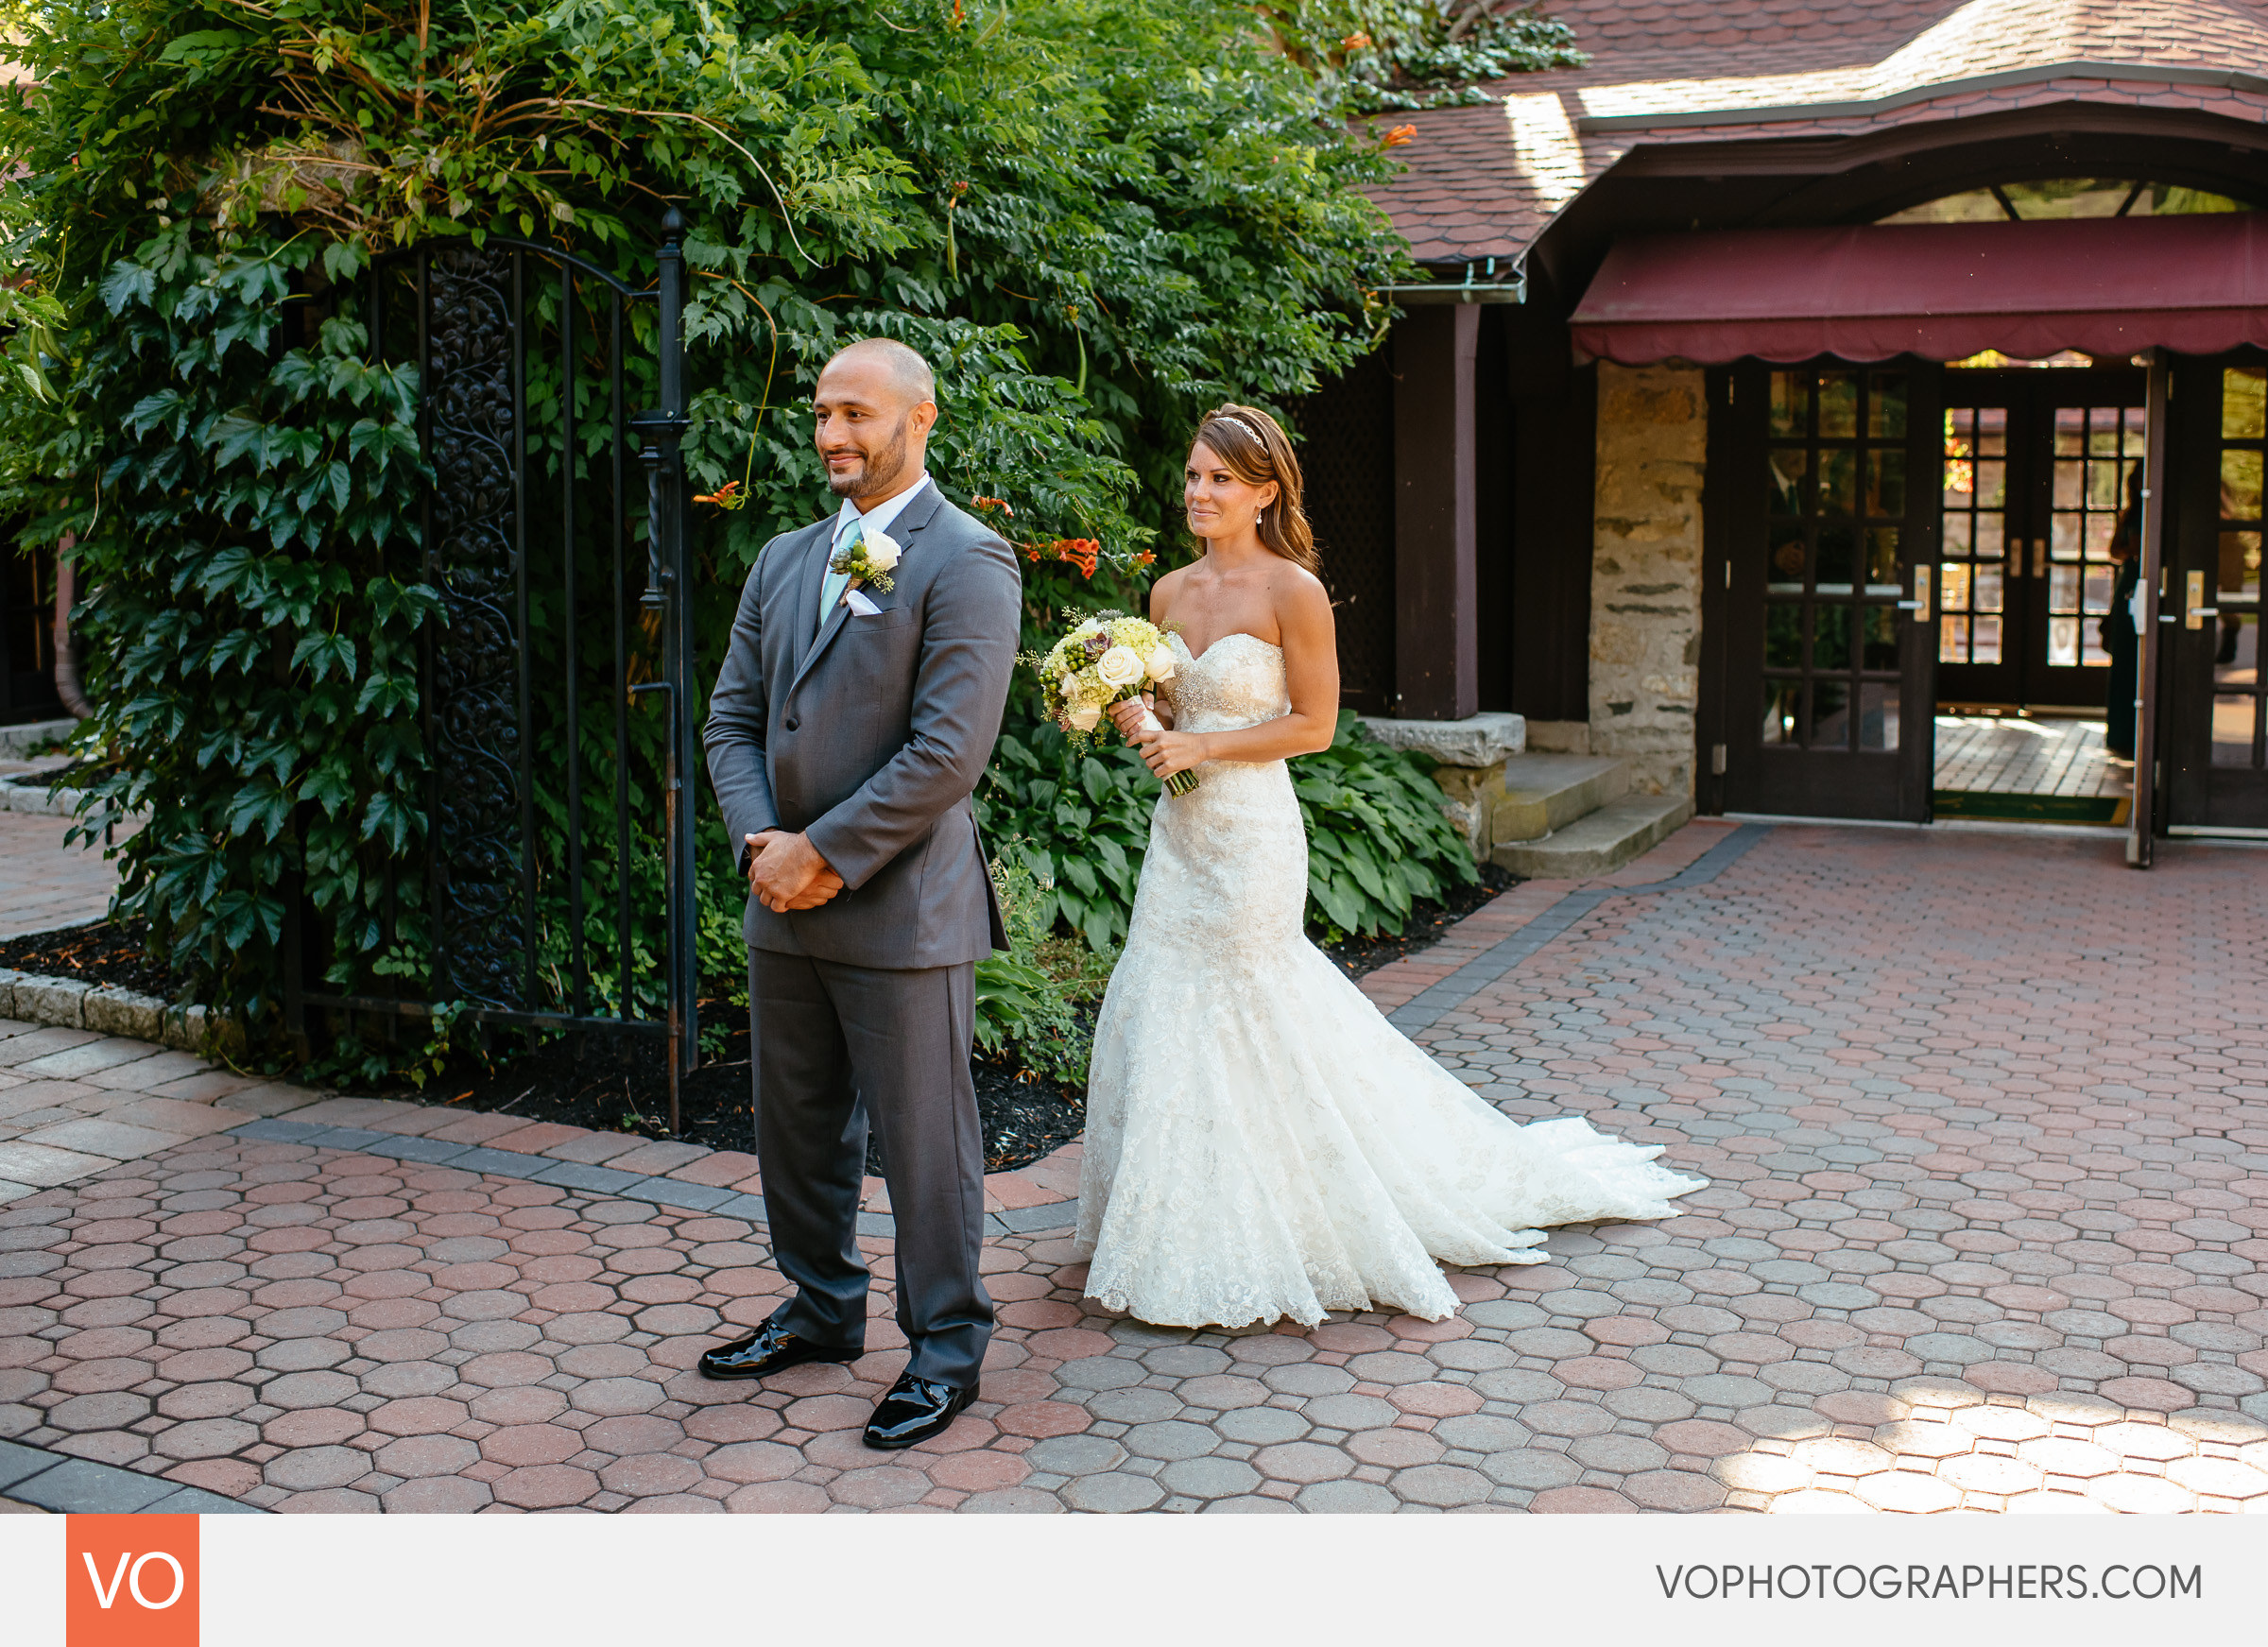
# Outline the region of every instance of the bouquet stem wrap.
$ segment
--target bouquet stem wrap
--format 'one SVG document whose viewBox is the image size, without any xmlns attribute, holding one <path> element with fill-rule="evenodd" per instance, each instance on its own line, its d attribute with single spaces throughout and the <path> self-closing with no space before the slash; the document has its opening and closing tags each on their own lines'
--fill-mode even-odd
<svg viewBox="0 0 2268 1647">
<path fill-rule="evenodd" d="M 1200 781 L 1194 770 L 1186 770 L 1171 775 L 1162 781 L 1168 793 L 1177 797 L 1188 795 L 1199 786 Z M 1142 722 L 1144 730 L 1160 730 L 1164 729 L 1153 712 L 1145 708 Z"/>
</svg>

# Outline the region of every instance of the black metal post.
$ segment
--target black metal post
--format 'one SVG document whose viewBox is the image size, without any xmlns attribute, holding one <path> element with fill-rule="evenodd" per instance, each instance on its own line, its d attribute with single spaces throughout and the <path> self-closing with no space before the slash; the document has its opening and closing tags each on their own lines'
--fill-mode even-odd
<svg viewBox="0 0 2268 1647">
<path fill-rule="evenodd" d="M 660 611 L 663 643 L 662 676 L 668 708 L 665 802 L 670 1126 L 673 1136 L 681 1130 L 679 1081 L 697 1062 L 695 847 L 695 757 L 692 599 L 681 440 L 688 425 L 683 381 L 683 219 L 674 208 L 663 215 L 664 239 L 658 252 L 658 408 L 635 420 L 645 437 L 643 455 L 648 470 L 649 582 L 644 604 Z"/>
</svg>

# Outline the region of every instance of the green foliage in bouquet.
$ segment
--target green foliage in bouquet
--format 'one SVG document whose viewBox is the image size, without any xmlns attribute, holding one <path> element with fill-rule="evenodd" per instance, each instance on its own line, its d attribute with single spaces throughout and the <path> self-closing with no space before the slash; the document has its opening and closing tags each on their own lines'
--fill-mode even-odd
<svg viewBox="0 0 2268 1647">
<path fill-rule="evenodd" d="M 1342 712 L 1331 747 L 1288 763 L 1310 842 L 1308 925 L 1322 936 L 1400 932 L 1416 898 L 1440 900 L 1450 888 L 1478 880 L 1466 844 L 1442 812 L 1443 797 L 1423 756 L 1392 748 L 1366 735 L 1352 712 Z M 1053 726 L 1042 726 L 1027 739 L 1004 737 L 977 798 L 980 824 L 994 841 L 1009 841 L 1044 889 L 1035 908 L 1051 925 L 1058 917 L 1100 953 L 1123 944 L 1160 785 L 1132 749 L 1122 743 L 1073 753 Z"/>
</svg>

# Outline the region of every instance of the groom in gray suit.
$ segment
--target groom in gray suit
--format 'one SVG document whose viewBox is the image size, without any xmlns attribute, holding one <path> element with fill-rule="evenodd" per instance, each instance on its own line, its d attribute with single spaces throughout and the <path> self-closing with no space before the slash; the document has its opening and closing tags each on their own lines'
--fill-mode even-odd
<svg viewBox="0 0 2268 1647">
<path fill-rule="evenodd" d="M 816 438 L 839 511 L 765 545 L 745 586 L 704 736 L 710 774 L 750 889 L 743 928 L 748 949 L 757 1149 L 776 1263 L 796 1293 L 756 1333 L 704 1354 L 699 1369 L 710 1378 L 760 1378 L 807 1361 L 850 1362 L 863 1353 L 869 1273 L 854 1239 L 868 1125 L 878 1128 L 896 1230 L 897 1313 L 911 1357 L 864 1433 L 868 1446 L 897 1450 L 942 1432 L 973 1398 L 994 1316 L 981 1276 L 983 1142 L 971 1076 L 974 963 L 1006 944 L 969 799 L 998 735 L 1020 634 L 1021 579 L 1014 553 L 1000 538 L 947 502 L 924 471 L 926 436 L 937 418 L 931 369 L 899 342 L 869 338 L 841 351 L 823 369 L 815 394 Z"/>
</svg>

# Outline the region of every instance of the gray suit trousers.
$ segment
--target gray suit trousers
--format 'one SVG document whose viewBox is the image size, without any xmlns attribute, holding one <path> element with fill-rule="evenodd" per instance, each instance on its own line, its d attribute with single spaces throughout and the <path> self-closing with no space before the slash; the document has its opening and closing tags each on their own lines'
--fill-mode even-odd
<svg viewBox="0 0 2268 1647">
<path fill-rule="evenodd" d="M 869 1124 L 879 1134 L 896 1230 L 897 1321 L 911 1347 L 908 1373 L 959 1387 L 975 1385 L 995 1319 L 980 1273 L 984 1208 L 982 1136 L 969 1063 L 973 1025 L 973 969 L 968 964 L 907 970 L 875 969 L 765 950 L 748 952 L 757 1145 L 775 1262 L 796 1290 L 782 1324 L 814 1343 L 847 1348 L 864 1345 L 870 1272 L 858 1251 L 855 1230 Z"/>
</svg>

